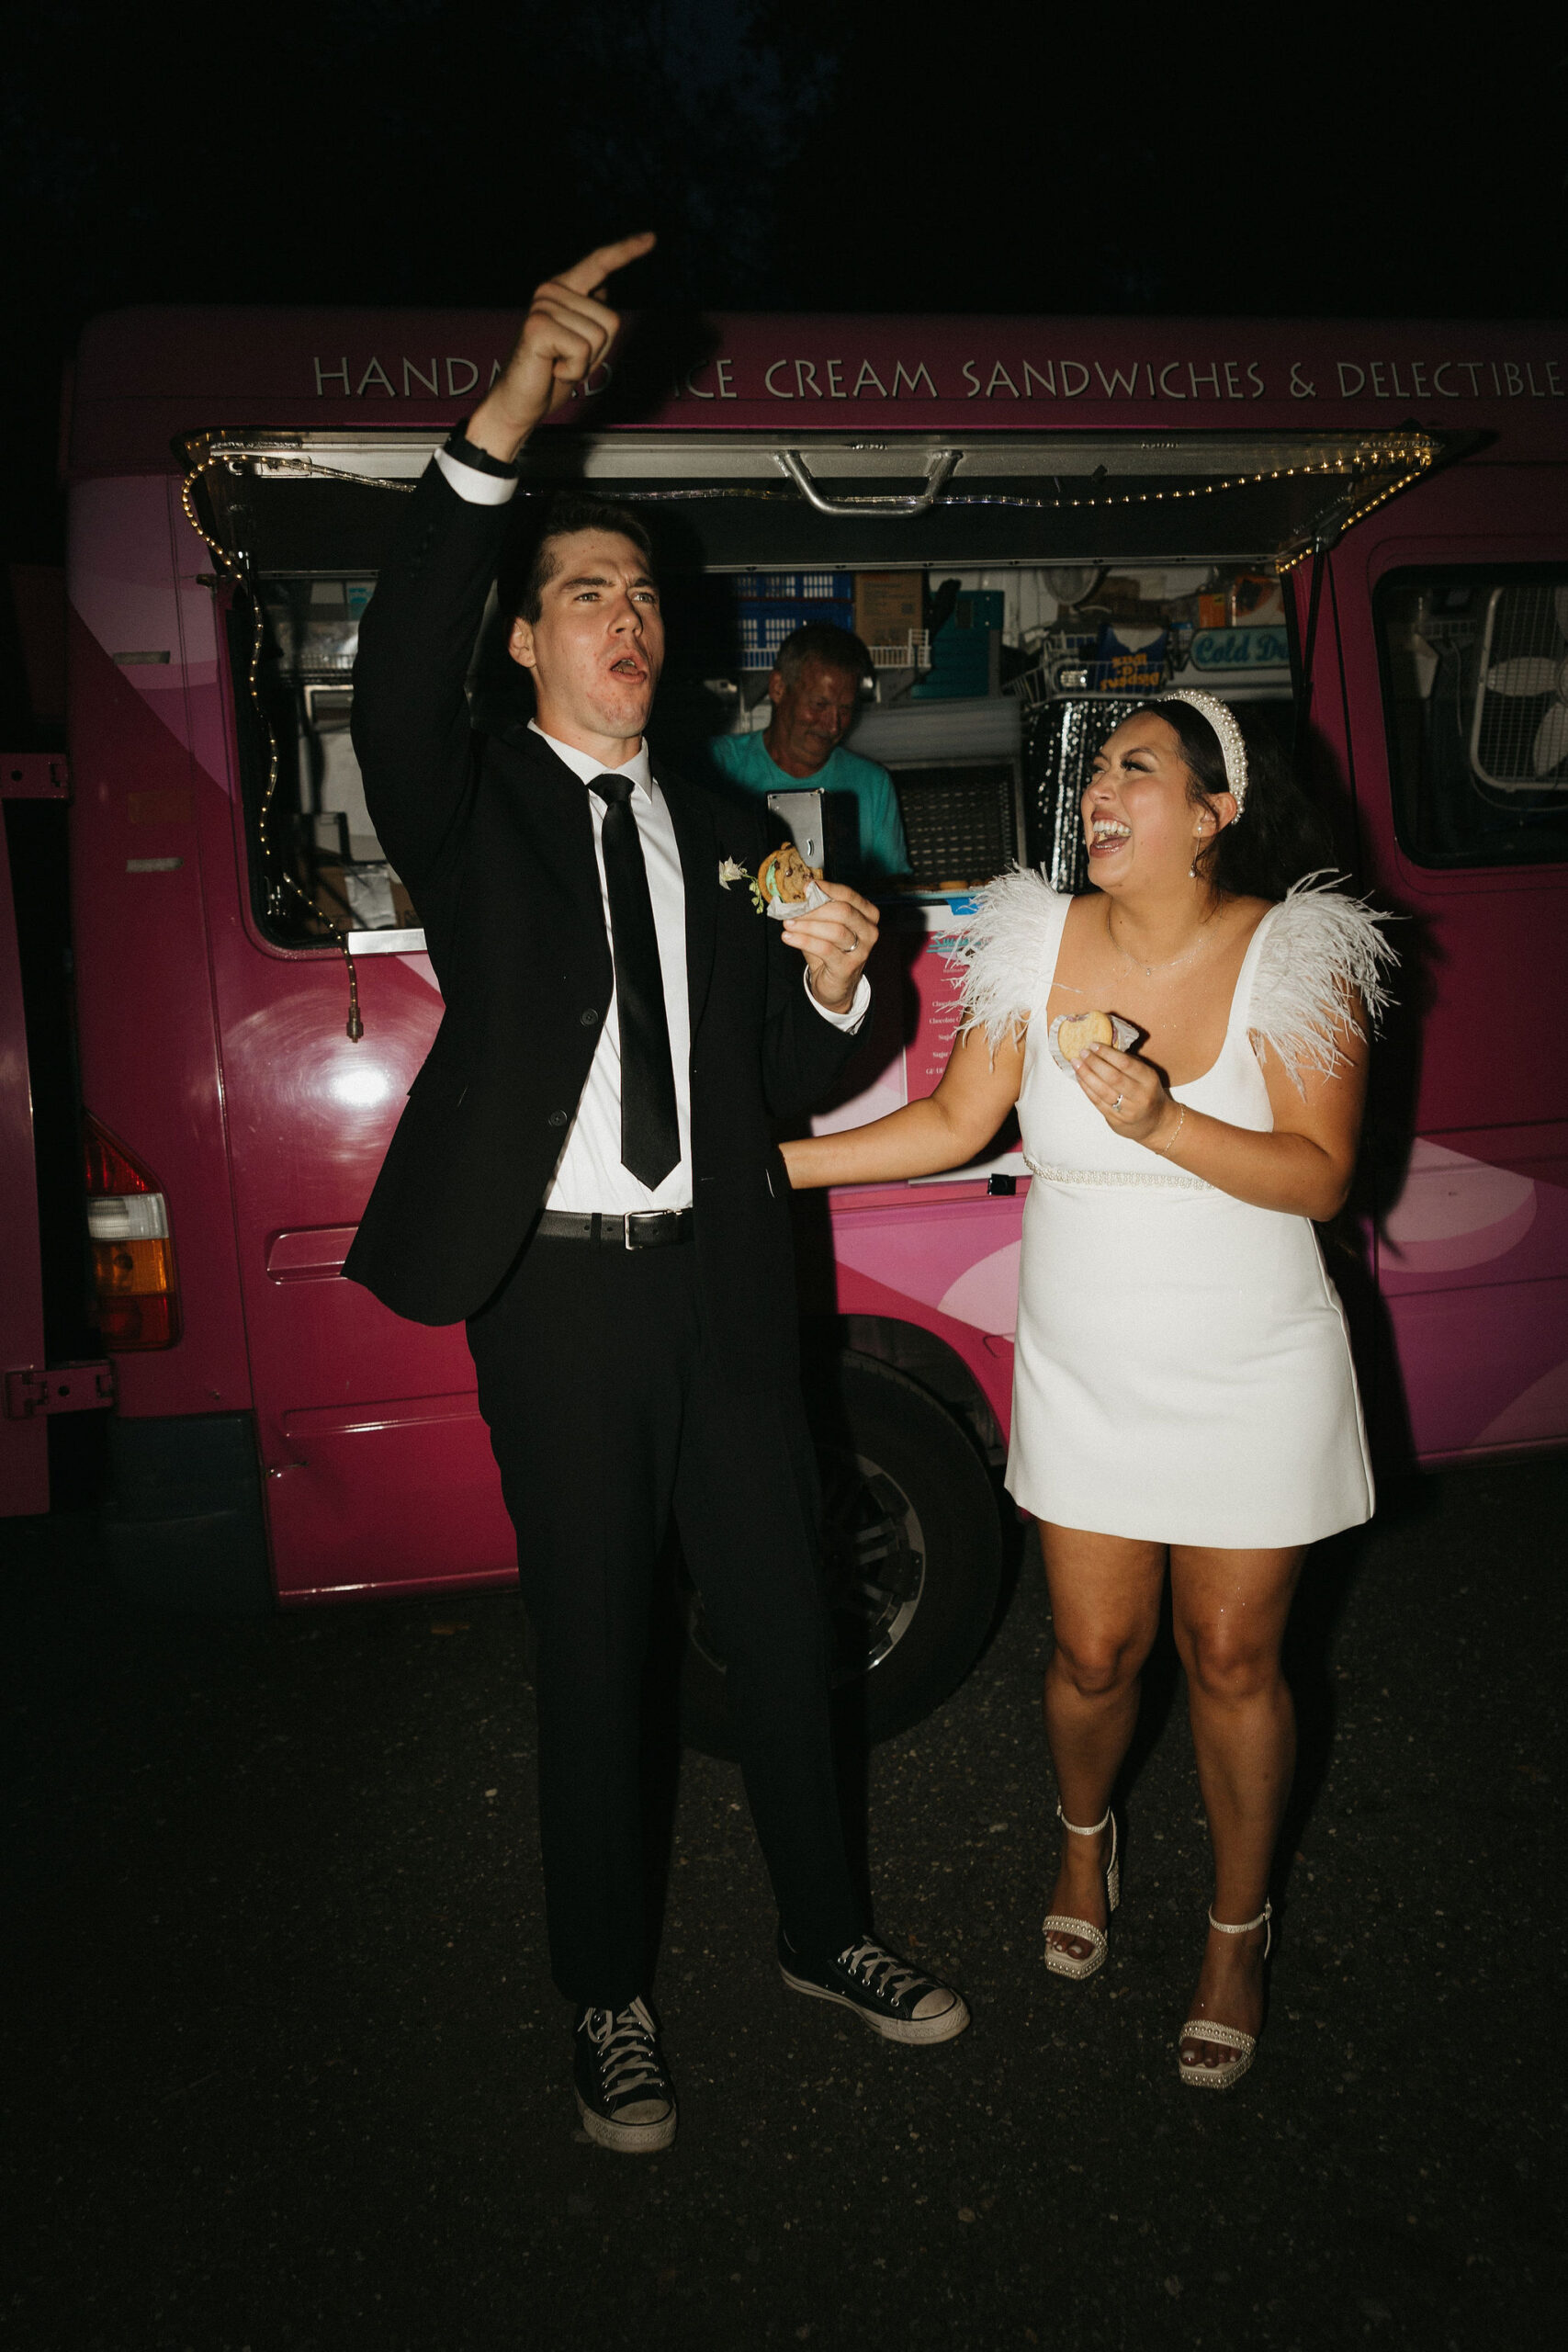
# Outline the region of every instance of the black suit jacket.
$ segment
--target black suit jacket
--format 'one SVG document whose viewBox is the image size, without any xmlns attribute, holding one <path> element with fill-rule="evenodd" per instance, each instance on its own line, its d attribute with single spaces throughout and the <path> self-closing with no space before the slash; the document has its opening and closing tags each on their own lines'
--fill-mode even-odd
<svg viewBox="0 0 1568 2352">
<path fill-rule="evenodd" d="M 531 729 L 482 738 L 471 727 L 463 683 L 511 510 L 462 501 L 433 464 L 416 488 L 362 623 L 355 679 L 353 735 L 378 835 L 418 907 L 446 1009 L 366 1210 L 344 1271 L 403 1317 L 437 1325 L 475 1313 L 502 1283 L 532 1227 L 585 1083 L 614 985 L 586 788 Z M 711 1329 L 736 1373 L 772 1375 L 795 1364 L 793 1281 L 785 1180 L 771 1136 L 770 1117 L 798 1117 L 829 1089 L 857 1045 L 807 1001 L 800 960 L 757 910 L 744 883 L 719 885 L 725 857 L 753 872 L 771 842 L 761 811 L 719 801 L 683 784 L 654 761 L 654 774 L 671 811 L 683 874 L 691 1030 L 692 1143 L 696 1246 Z"/>
</svg>

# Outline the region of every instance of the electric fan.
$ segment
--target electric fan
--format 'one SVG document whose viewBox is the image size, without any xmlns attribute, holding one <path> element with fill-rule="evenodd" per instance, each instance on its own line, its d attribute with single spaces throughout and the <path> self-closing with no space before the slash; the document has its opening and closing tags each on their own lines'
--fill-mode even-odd
<svg viewBox="0 0 1568 2352">
<path fill-rule="evenodd" d="M 1558 774 L 1568 760 L 1568 586 L 1527 583 L 1495 587 L 1489 594 L 1481 646 L 1479 675 L 1469 747 L 1472 770 L 1486 784 L 1508 792 L 1568 790 L 1568 774 Z"/>
</svg>

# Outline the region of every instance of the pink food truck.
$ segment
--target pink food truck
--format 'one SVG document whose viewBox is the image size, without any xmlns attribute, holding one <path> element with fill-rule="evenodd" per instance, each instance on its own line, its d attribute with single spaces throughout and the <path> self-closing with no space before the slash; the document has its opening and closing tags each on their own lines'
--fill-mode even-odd
<svg viewBox="0 0 1568 2352">
<path fill-rule="evenodd" d="M 1554 1039 L 1568 985 L 1568 334 L 1546 325 L 764 316 L 679 322 L 641 317 L 605 371 L 525 453 L 527 493 L 581 481 L 639 505 L 657 539 L 672 646 L 655 738 L 690 773 L 714 737 L 762 724 L 771 651 L 804 619 L 856 628 L 873 661 L 851 745 L 893 774 L 914 873 L 886 891 L 873 1030 L 823 1126 L 855 1122 L 934 1087 L 955 1025 L 950 953 L 975 888 L 1019 859 L 1084 888 L 1077 799 L 1095 750 L 1130 700 L 1177 678 L 1252 706 L 1285 734 L 1335 826 L 1342 868 L 1400 918 L 1401 1004 L 1380 1050 L 1357 1212 L 1324 1241 L 1358 1329 L 1370 1413 L 1385 1455 L 1435 1464 L 1562 1445 L 1568 1437 L 1568 1072 Z M 0 1170 L 8 1200 L 0 1508 L 43 1509 L 47 1417 L 85 1405 L 109 1412 L 106 1544 L 129 1579 L 219 1600 L 255 1582 L 285 1606 L 507 1583 L 516 1566 L 462 1331 L 401 1323 L 340 1272 L 374 1175 L 442 1011 L 418 916 L 371 827 L 348 729 L 357 627 L 404 493 L 509 348 L 512 314 L 164 309 L 108 316 L 85 334 L 68 405 L 68 751 L 5 763 L 6 796 L 68 799 L 86 1267 L 100 1343 L 85 1363 L 48 1363 L 15 911 L 0 887 Z M 800 1203 L 801 1306 L 827 1495 L 826 1549 L 843 1657 L 878 1736 L 916 1719 L 964 1675 L 995 1616 L 1008 1520 L 997 1476 L 1008 1424 L 1024 1164 L 1005 1132 L 982 1162 L 943 1178 Z M 685 1703 L 694 1737 L 723 1742 L 723 1672 L 688 1594 Z M 486 628 L 473 656 L 476 719 L 491 726 L 517 688 Z"/>
</svg>

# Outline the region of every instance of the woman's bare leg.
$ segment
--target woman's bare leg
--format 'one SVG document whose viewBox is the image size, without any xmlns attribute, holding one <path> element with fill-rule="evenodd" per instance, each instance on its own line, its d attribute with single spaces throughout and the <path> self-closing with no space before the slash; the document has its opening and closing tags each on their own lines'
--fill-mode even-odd
<svg viewBox="0 0 1568 2352">
<path fill-rule="evenodd" d="M 1136 1723 L 1141 1669 L 1156 1635 L 1165 1569 L 1164 1547 L 1041 1523 L 1041 1537 L 1053 1616 L 1055 1646 L 1044 1678 L 1044 1724 L 1063 1812 L 1068 1820 L 1084 1826 L 1100 1821 Z M 1107 1926 L 1104 1873 L 1110 1849 L 1109 1827 L 1097 1838 L 1063 1836 L 1060 1868 L 1048 1910 Z M 1053 1929 L 1047 1941 L 1073 1959 L 1087 1959 L 1092 1949 L 1082 1939 Z"/>
<path fill-rule="evenodd" d="M 1214 1855 L 1214 1917 L 1232 1925 L 1260 1914 L 1295 1760 L 1295 1713 L 1280 1668 L 1280 1648 L 1305 1547 L 1255 1552 L 1173 1545 L 1170 1554 L 1175 1637 L 1187 1674 L 1193 1744 Z M 1246 1936 L 1225 1936 L 1211 1929 L 1190 2018 L 1208 2017 L 1256 2035 L 1262 2019 L 1263 1927 Z M 1182 2060 L 1213 2066 L 1228 2063 L 1235 2052 L 1194 2037 L 1182 2042 Z"/>
</svg>

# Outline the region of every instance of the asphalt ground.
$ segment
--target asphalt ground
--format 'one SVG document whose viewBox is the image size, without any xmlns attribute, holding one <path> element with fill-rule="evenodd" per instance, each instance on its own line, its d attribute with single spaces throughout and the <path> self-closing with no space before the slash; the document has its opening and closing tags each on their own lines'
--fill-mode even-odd
<svg viewBox="0 0 1568 2352">
<path fill-rule="evenodd" d="M 1082 1988 L 1045 1974 L 1038 1936 L 1055 1841 L 1037 1704 L 1050 1623 L 1032 1559 L 990 1649 L 952 1702 L 871 1764 L 872 1864 L 882 1932 L 965 1987 L 976 2020 L 962 2041 L 929 2052 L 895 2048 L 779 1985 L 771 1906 L 732 1766 L 689 1755 L 682 1771 L 658 1996 L 682 2102 L 677 2147 L 653 2161 L 603 2154 L 575 2130 L 563 2007 L 548 1986 L 533 1821 L 534 1732 L 517 1602 L 507 1595 L 351 1607 L 246 1623 L 136 1613 L 115 1601 L 83 1521 L 20 1522 L 1 1533 L 0 1615 L 10 1697 L 9 2122 L 0 2339 L 35 2352 L 407 2352 L 599 2347 L 1252 2346 L 1527 2346 L 1559 2338 L 1564 2085 L 1560 1997 L 1565 1462 L 1472 1469 L 1425 1482 L 1366 1535 L 1325 1546 L 1309 1570 L 1291 1646 L 1304 1734 L 1266 2031 L 1250 2077 L 1223 2098 L 1179 2086 L 1174 2047 L 1201 1945 L 1207 1857 L 1180 1686 L 1168 1652 L 1153 1670 L 1125 1812 L 1124 1890 L 1106 1970 Z"/>
</svg>

